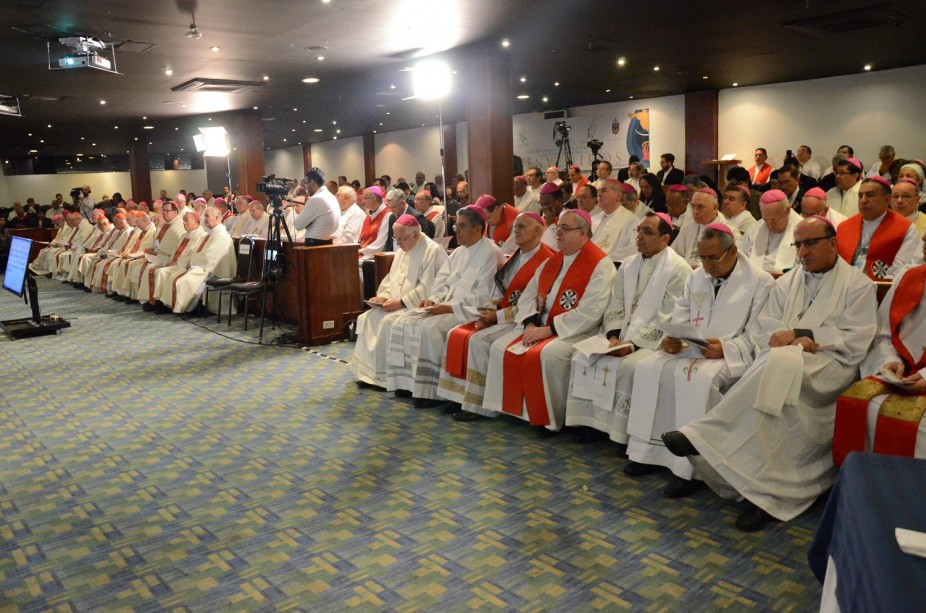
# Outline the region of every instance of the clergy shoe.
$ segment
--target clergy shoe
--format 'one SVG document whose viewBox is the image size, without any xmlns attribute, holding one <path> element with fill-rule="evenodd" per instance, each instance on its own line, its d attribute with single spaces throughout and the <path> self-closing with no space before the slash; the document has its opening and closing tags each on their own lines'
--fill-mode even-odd
<svg viewBox="0 0 926 613">
<path fill-rule="evenodd" d="M 359 388 L 364 389 L 371 389 L 375 387 L 375 386 L 364 381 L 358 380 L 354 382 Z"/>
<path fill-rule="evenodd" d="M 408 398 L 412 397 L 412 392 L 408 390 L 404 390 L 400 389 L 399 390 L 395 390 L 394 395 L 398 398 Z"/>
<path fill-rule="evenodd" d="M 697 480 L 687 480 L 673 475 L 672 481 L 667 485 L 663 491 L 665 497 L 674 499 L 687 497 L 692 495 L 704 487 L 704 482 Z"/>
<path fill-rule="evenodd" d="M 479 414 L 461 410 L 460 412 L 453 414 L 453 420 L 460 422 L 471 422 L 485 420 L 489 418 Z"/>
<path fill-rule="evenodd" d="M 155 306 L 154 313 L 160 315 L 167 314 L 172 312 L 170 308 L 158 301 Z"/>
<path fill-rule="evenodd" d="M 462 412 L 462 408 L 460 404 L 461 403 L 451 402 L 444 406 L 441 410 L 443 414 L 447 414 L 452 415 L 457 414 Z"/>
<path fill-rule="evenodd" d="M 433 408 L 443 404 L 443 401 L 434 399 L 413 398 L 413 404 L 414 408 L 418 409 L 422 409 Z"/>
<path fill-rule="evenodd" d="M 684 457 L 694 455 L 700 455 L 698 451 L 684 434 L 679 431 L 672 431 L 661 434 L 661 437 L 667 449 L 673 454 L 680 457 Z"/>
<path fill-rule="evenodd" d="M 663 467 L 659 466 L 635 462 L 632 461 L 624 466 L 623 472 L 628 476 L 635 477 L 645 476 L 660 471 Z"/>
<path fill-rule="evenodd" d="M 762 530 L 773 518 L 766 512 L 751 502 L 747 500 L 746 506 L 737 518 L 735 524 L 738 529 L 745 532 L 754 532 Z"/>
<path fill-rule="evenodd" d="M 543 426 L 535 426 L 534 428 L 537 437 L 543 439 L 550 438 L 558 435 L 561 431 L 551 430 Z"/>
<path fill-rule="evenodd" d="M 143 311 L 148 312 L 154 311 L 155 309 L 155 305 L 148 302 L 144 302 L 142 306 Z"/>
<path fill-rule="evenodd" d="M 585 426 L 580 426 L 572 438 L 572 442 L 582 445 L 589 444 L 608 439 L 608 434 L 599 430 Z"/>
</svg>

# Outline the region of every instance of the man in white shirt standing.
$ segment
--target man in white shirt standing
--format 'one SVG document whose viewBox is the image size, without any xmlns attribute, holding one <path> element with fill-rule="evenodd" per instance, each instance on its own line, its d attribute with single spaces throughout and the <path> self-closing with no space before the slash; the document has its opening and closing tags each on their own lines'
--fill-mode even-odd
<svg viewBox="0 0 926 613">
<path fill-rule="evenodd" d="M 806 145 L 802 145 L 797 149 L 796 156 L 801 165 L 800 172 L 805 175 L 810 177 L 818 181 L 822 175 L 820 164 L 811 159 L 812 151 L 810 147 Z"/>
<path fill-rule="evenodd" d="M 305 230 L 304 242 L 305 246 L 331 245 L 338 231 L 341 217 L 341 208 L 335 196 L 328 191 L 321 170 L 313 168 L 305 174 L 305 187 L 309 197 L 303 210 L 295 219 L 295 229 L 300 230 Z"/>
</svg>

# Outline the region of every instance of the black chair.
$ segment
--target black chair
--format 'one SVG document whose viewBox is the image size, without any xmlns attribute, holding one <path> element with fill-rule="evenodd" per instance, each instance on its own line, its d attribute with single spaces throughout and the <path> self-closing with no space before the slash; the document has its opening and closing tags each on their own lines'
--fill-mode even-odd
<svg viewBox="0 0 926 613">
<path fill-rule="evenodd" d="M 229 293 L 228 326 L 231 326 L 232 306 L 232 301 L 236 299 L 243 303 L 244 309 L 244 330 L 246 331 L 248 327 L 248 305 L 252 297 L 258 294 L 264 294 L 266 283 L 263 279 L 263 268 L 273 263 L 265 261 L 269 257 L 274 257 L 265 247 L 263 267 L 257 271 L 260 276 L 256 281 L 250 281 L 250 266 L 248 276 L 240 280 L 227 285 L 220 290 L 220 301 L 222 293 Z M 261 317 L 263 320 L 266 304 L 265 300 L 261 300 Z M 272 292 L 267 294 L 272 297 Z"/>
<path fill-rule="evenodd" d="M 253 239 L 249 237 L 245 237 L 239 243 L 238 248 L 236 274 L 234 277 L 228 277 L 224 278 L 212 277 L 206 281 L 206 299 L 207 305 L 210 292 L 218 292 L 219 306 L 217 310 L 217 323 L 221 323 L 221 302 L 223 294 L 227 291 L 229 286 L 233 284 L 248 281 L 250 278 L 254 259 L 252 256 L 254 250 Z"/>
</svg>

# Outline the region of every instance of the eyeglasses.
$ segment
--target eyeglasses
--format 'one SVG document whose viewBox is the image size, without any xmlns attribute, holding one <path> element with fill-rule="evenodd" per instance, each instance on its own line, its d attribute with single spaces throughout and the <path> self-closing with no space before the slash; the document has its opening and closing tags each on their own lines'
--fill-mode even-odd
<svg viewBox="0 0 926 613">
<path fill-rule="evenodd" d="M 822 241 L 827 240 L 835 237 L 815 237 L 817 238 L 804 239 L 806 240 L 793 242 L 792 246 L 799 250 L 803 246 L 810 248 L 812 248 Z"/>
<path fill-rule="evenodd" d="M 564 234 L 568 232 L 583 229 L 580 227 L 571 227 L 562 225 L 558 225 L 555 231 L 557 233 L 562 233 Z"/>
<path fill-rule="evenodd" d="M 705 256 L 698 255 L 698 259 L 704 264 L 719 264 L 726 256 L 730 252 L 730 247 L 724 252 L 719 257 Z"/>
</svg>

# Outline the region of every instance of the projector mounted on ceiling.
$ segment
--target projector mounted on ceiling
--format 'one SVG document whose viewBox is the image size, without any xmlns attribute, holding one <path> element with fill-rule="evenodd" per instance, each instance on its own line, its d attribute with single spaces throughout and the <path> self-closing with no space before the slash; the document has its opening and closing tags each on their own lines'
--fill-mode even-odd
<svg viewBox="0 0 926 613">
<path fill-rule="evenodd" d="M 120 75 L 116 67 L 115 52 L 115 46 L 89 36 L 69 36 L 60 38 L 57 42 L 71 49 L 71 53 L 58 58 L 57 66 L 53 66 L 51 58 L 51 41 L 47 41 L 48 57 L 48 70 L 55 70 L 82 68 L 92 68 Z M 111 59 L 102 55 L 108 48 Z"/>
<path fill-rule="evenodd" d="M 19 100 L 16 96 L 0 95 L 0 115 L 20 116 L 21 118 L 22 114 Z"/>
</svg>

